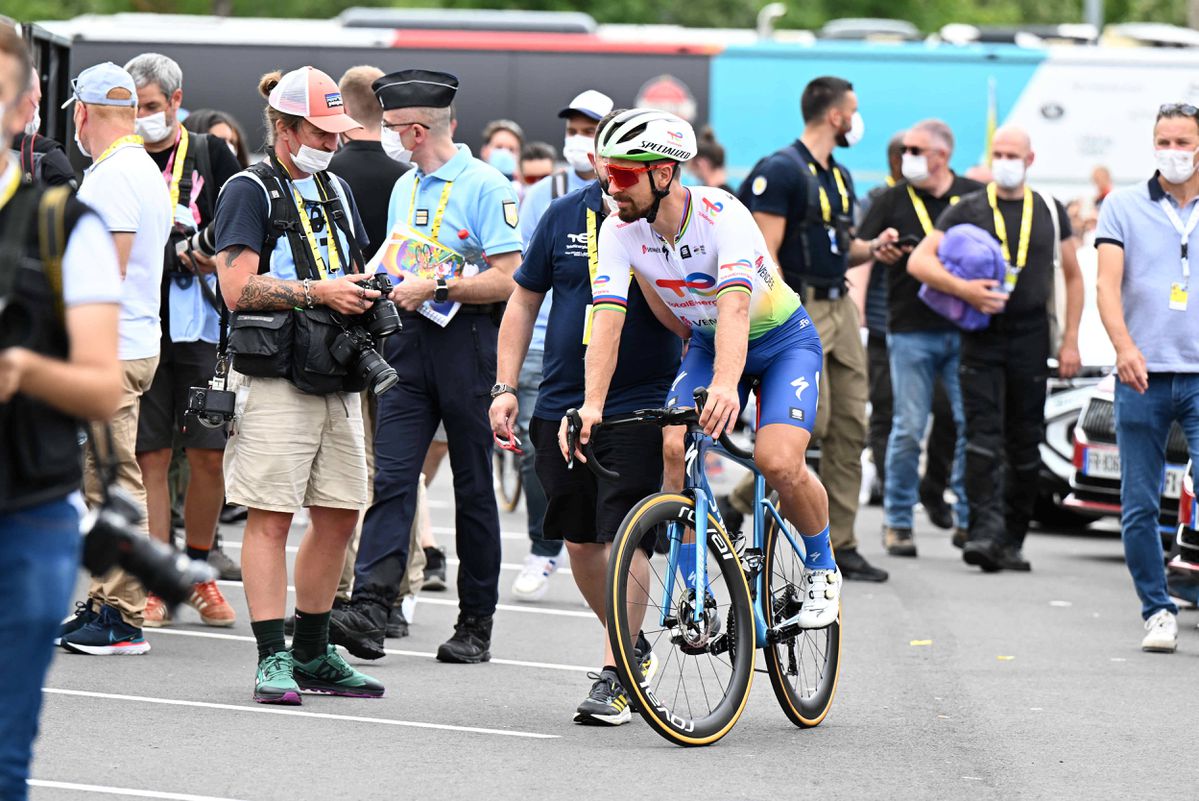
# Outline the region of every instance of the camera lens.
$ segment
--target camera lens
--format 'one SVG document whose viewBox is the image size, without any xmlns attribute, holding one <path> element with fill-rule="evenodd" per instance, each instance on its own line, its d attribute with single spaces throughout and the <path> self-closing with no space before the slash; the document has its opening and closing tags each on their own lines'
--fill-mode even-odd
<svg viewBox="0 0 1199 801">
<path fill-rule="evenodd" d="M 398 381 L 398 373 L 373 349 L 365 348 L 360 352 L 357 367 L 358 371 L 372 393 L 376 395 L 381 395 L 393 387 Z"/>
<path fill-rule="evenodd" d="M 380 298 L 375 303 L 370 310 L 363 315 L 365 326 L 372 336 L 379 338 L 389 336 L 400 330 L 402 326 L 397 308 L 392 301 Z"/>
</svg>

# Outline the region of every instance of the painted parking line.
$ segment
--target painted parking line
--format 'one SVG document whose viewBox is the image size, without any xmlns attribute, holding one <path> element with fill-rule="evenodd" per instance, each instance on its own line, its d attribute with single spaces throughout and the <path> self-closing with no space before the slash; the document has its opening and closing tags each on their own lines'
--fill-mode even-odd
<svg viewBox="0 0 1199 801">
<path fill-rule="evenodd" d="M 105 795 L 157 799 L 165 799 L 169 801 L 238 801 L 230 798 L 129 788 L 121 788 L 108 786 L 44 780 L 30 779 L 26 783 L 32 787 L 93 793 L 100 793 Z"/>
<path fill-rule="evenodd" d="M 160 634 L 256 643 L 254 636 L 228 634 L 216 632 L 161 628 L 152 630 L 148 635 L 152 639 Z M 492 657 L 491 664 L 571 672 L 584 672 L 593 671 L 595 667 L 533 661 L 498 658 Z M 436 659 L 436 654 L 432 652 L 423 652 L 410 650 L 385 648 L 384 653 L 392 655 L 428 659 Z"/>
<path fill-rule="evenodd" d="M 524 565 L 519 563 L 501 563 L 501 570 L 512 571 L 520 571 L 524 569 Z M 243 543 L 239 541 L 222 540 L 222 547 L 235 549 L 239 550 L 243 547 Z M 568 575 L 573 575 L 571 569 L 564 567 L 558 567 L 555 572 L 559 574 Z M 457 566 L 461 561 L 455 557 L 448 557 L 446 561 L 450 566 Z M 285 552 L 293 554 L 298 552 L 299 546 L 290 546 L 285 546 Z"/>
<path fill-rule="evenodd" d="M 595 618 L 594 612 L 589 611 L 573 610 L 539 606 L 511 604 L 497 604 L 496 611 L 591 619 Z M 427 593 L 418 596 L 417 606 L 425 605 L 446 606 L 459 608 L 459 600 L 455 598 L 430 598 Z M 238 581 L 218 580 L 217 585 L 241 588 L 244 582 Z M 289 593 L 295 593 L 295 587 L 290 585 L 286 588 Z"/>
<path fill-rule="evenodd" d="M 361 716 L 321 713 L 261 705 L 252 706 L 117 694 L 55 688 L 43 688 L 43 692 L 47 694 L 185 707 L 212 709 L 253 714 L 277 715 L 346 722 L 361 723 L 475 734 L 533 739 L 559 739 L 558 735 L 522 731 L 495 729 Z"/>
</svg>

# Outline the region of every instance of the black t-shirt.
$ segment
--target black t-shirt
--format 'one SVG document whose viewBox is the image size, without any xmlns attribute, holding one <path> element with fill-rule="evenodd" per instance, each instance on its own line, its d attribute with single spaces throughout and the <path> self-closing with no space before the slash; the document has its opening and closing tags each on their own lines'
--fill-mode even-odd
<svg viewBox="0 0 1199 801">
<path fill-rule="evenodd" d="M 214 135 L 205 135 L 211 175 L 193 176 L 192 192 L 201 220 L 201 227 L 209 225 L 215 217 L 216 200 L 224 183 L 241 171 L 240 164 L 224 140 Z M 160 171 L 165 170 L 176 148 L 168 148 L 162 151 L 149 154 Z M 189 133 L 189 147 L 195 143 L 197 134 Z M 181 197 L 180 204 L 186 203 Z"/>
<path fill-rule="evenodd" d="M 956 175 L 949 189 L 942 197 L 937 197 L 902 180 L 881 194 L 871 205 L 857 233 L 859 239 L 872 240 L 887 228 L 895 228 L 900 237 L 912 235 L 921 238 L 927 235 L 908 190 L 910 186 L 927 210 L 929 223 L 934 223 L 955 200 L 984 188 L 982 183 Z M 918 294 L 922 284 L 907 272 L 908 255 L 891 266 L 875 261 L 874 270 L 883 269 L 887 275 L 887 330 L 893 333 L 950 330 L 955 327 L 946 318 L 935 312 L 919 299 Z"/>
<path fill-rule="evenodd" d="M 22 132 L 13 139 L 11 147 L 14 156 L 21 166 L 22 175 L 32 168 L 33 177 L 36 182 L 48 187 L 67 185 L 77 189 L 77 178 L 67 155 L 60 144 L 55 140 L 39 135 L 30 136 Z"/>
<path fill-rule="evenodd" d="M 1008 318 L 1013 318 L 1046 313 L 1046 305 L 1053 291 L 1053 262 L 1054 258 L 1053 221 L 1043 196 L 1033 193 L 1032 225 L 1027 262 L 1007 303 L 1003 315 Z M 989 232 L 997 238 L 993 210 L 990 205 L 987 192 L 983 190 L 963 197 L 959 203 L 945 211 L 936 222 L 937 230 L 946 231 L 958 224 L 973 224 Z M 997 200 L 1007 233 L 1010 256 L 1013 261 L 1017 260 L 1024 200 Z M 1060 230 L 1060 239 L 1064 241 L 1072 236 L 1069 218 L 1063 205 L 1055 199 Z"/>
<path fill-rule="evenodd" d="M 784 217 L 787 221 L 784 238 L 779 250 L 780 267 L 787 283 L 793 287 L 801 283 L 822 287 L 839 286 L 843 280 L 848 264 L 847 253 L 834 253 L 829 235 L 830 229 L 823 223 L 813 222 L 822 215 L 820 209 L 813 209 L 814 216 L 809 218 L 810 183 L 815 176 L 828 199 L 831 215 L 852 219 L 856 200 L 851 174 L 830 157 L 828 169 L 820 165 L 801 141 L 797 140 L 792 145 L 766 158 L 748 179 L 750 191 L 742 193 L 742 198 L 751 212 L 760 212 Z M 805 252 L 801 233 L 806 233 L 809 252 Z M 836 173 L 841 176 L 841 186 L 837 180 Z"/>
<path fill-rule="evenodd" d="M 342 178 L 348 184 L 358 206 L 370 245 L 362 253 L 368 262 L 387 237 L 386 225 L 391 194 L 396 182 L 410 167 L 397 162 L 386 154 L 379 142 L 357 140 L 344 143 L 331 162 L 329 171 Z"/>
</svg>

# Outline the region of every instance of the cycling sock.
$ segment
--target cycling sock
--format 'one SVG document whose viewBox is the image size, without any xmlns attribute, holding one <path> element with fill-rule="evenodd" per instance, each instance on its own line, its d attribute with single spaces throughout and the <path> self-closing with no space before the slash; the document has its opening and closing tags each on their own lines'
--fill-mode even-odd
<svg viewBox="0 0 1199 801">
<path fill-rule="evenodd" d="M 185 548 L 187 557 L 190 559 L 203 562 L 207 562 L 210 550 L 206 548 L 197 548 L 189 545 Z"/>
<path fill-rule="evenodd" d="M 683 578 L 685 584 L 690 591 L 696 589 L 695 563 L 696 555 L 696 542 L 686 543 L 680 541 L 678 549 L 678 569 Z"/>
<path fill-rule="evenodd" d="M 805 568 L 811 570 L 829 570 L 836 569 L 836 564 L 833 555 L 829 537 L 829 528 L 827 524 L 820 533 L 810 536 L 801 534 L 806 552 L 804 563 Z"/>
<path fill-rule="evenodd" d="M 284 623 L 283 618 L 251 622 L 251 627 L 257 644 L 259 660 L 287 650 L 284 629 Z"/>
<path fill-rule="evenodd" d="M 301 611 L 297 607 L 295 616 L 296 622 L 292 648 L 297 662 L 306 662 L 325 655 L 327 649 L 330 612 L 320 613 L 310 613 Z"/>
</svg>

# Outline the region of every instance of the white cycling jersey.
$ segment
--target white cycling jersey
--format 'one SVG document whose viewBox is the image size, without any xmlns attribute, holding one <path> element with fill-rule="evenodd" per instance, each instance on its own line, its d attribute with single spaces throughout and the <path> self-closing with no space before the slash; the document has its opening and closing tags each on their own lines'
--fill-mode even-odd
<svg viewBox="0 0 1199 801">
<path fill-rule="evenodd" d="M 794 291 L 784 282 L 767 249 L 764 239 L 748 208 L 726 191 L 711 187 L 689 187 L 681 229 L 673 244 L 666 242 L 643 218 L 628 224 L 612 214 L 604 222 L 599 235 L 598 265 L 592 276 L 593 308 L 626 311 L 631 268 L 652 284 L 671 312 L 689 328 L 711 335 L 717 323 L 717 299 L 727 292 L 744 292 L 750 296 L 750 337 L 751 341 L 786 322 L 802 304 Z"/>
</svg>

